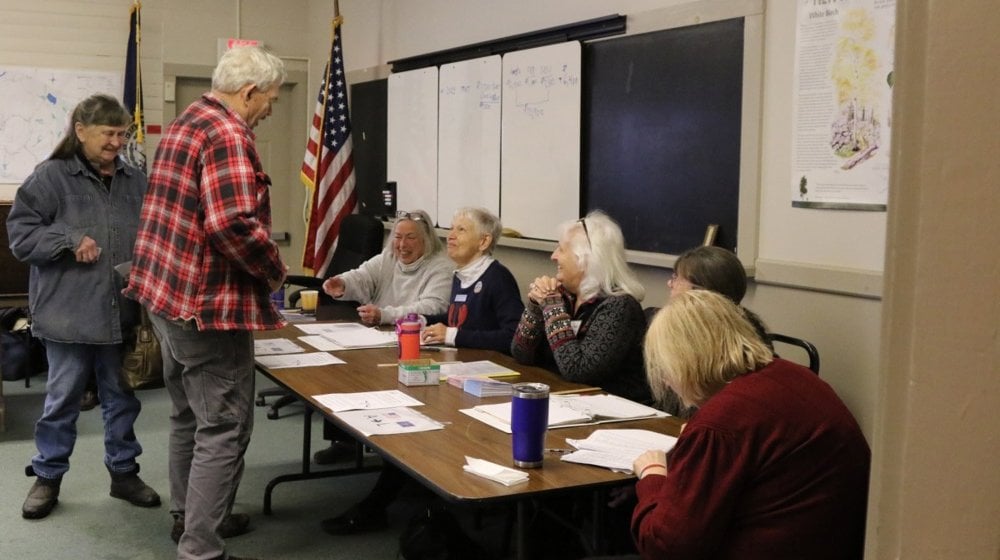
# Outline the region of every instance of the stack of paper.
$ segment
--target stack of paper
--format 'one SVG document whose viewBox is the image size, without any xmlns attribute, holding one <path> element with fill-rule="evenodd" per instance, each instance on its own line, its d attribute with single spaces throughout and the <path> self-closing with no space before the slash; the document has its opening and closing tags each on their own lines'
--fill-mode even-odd
<svg viewBox="0 0 1000 560">
<path fill-rule="evenodd" d="M 469 377 L 464 379 L 462 387 L 465 392 L 480 397 L 485 397 L 511 395 L 513 391 L 511 383 L 487 378 Z"/>
<path fill-rule="evenodd" d="M 346 349 L 352 349 L 391 346 L 397 345 L 397 339 L 395 333 L 390 331 L 382 331 L 355 323 L 337 323 L 324 325 L 324 330 L 319 334 Z"/>
<path fill-rule="evenodd" d="M 449 362 L 441 364 L 441 375 L 442 379 L 448 379 L 453 376 L 489 378 L 500 378 L 517 377 L 521 374 L 517 372 L 488 360 L 479 360 L 481 361 L 463 362 Z"/>
<path fill-rule="evenodd" d="M 567 439 L 566 442 L 578 450 L 562 456 L 563 461 L 600 466 L 617 471 L 631 473 L 634 460 L 645 451 L 654 449 L 658 450 L 669 451 L 677 441 L 676 437 L 646 430 L 630 429 L 619 430 L 596 430 L 584 440 Z"/>
<path fill-rule="evenodd" d="M 551 395 L 549 401 L 549 428 L 555 428 L 609 422 L 617 422 L 644 418 L 669 416 L 665 412 L 613 395 Z M 505 432 L 510 433 L 511 402 L 482 405 L 467 409 L 460 411 Z"/>
</svg>

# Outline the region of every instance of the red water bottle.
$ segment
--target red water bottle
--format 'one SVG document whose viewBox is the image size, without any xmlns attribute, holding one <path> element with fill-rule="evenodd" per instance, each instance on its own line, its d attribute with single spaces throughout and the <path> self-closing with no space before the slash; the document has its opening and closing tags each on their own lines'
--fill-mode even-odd
<svg viewBox="0 0 1000 560">
<path fill-rule="evenodd" d="M 420 354 L 420 332 L 422 325 L 417 314 L 409 314 L 397 323 L 398 353 L 399 360 L 409 360 L 418 359 Z"/>
</svg>

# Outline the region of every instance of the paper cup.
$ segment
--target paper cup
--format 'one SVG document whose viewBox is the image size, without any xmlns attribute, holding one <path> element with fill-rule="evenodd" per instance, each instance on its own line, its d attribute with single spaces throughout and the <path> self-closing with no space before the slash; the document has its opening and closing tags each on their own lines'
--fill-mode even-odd
<svg viewBox="0 0 1000 560">
<path fill-rule="evenodd" d="M 300 293 L 300 297 L 299 301 L 302 311 L 307 312 L 315 312 L 318 300 L 318 290 L 302 290 Z"/>
</svg>

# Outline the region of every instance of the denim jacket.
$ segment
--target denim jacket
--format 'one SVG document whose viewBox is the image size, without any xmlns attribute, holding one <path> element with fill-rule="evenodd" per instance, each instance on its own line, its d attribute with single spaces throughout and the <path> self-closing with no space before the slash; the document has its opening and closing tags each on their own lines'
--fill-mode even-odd
<svg viewBox="0 0 1000 560">
<path fill-rule="evenodd" d="M 121 343 L 123 335 L 122 303 L 130 307 L 121 294 L 122 283 L 113 266 L 131 260 L 143 198 L 147 185 L 145 173 L 118 160 L 110 189 L 106 187 L 90 168 L 75 158 L 47 160 L 39 164 L 17 191 L 7 222 L 11 251 L 16 258 L 31 265 L 29 296 L 33 334 L 40 338 L 66 343 L 105 344 Z M 94 239 L 101 251 L 99 259 L 93 264 L 75 262 L 75 250 L 85 235 Z"/>
</svg>

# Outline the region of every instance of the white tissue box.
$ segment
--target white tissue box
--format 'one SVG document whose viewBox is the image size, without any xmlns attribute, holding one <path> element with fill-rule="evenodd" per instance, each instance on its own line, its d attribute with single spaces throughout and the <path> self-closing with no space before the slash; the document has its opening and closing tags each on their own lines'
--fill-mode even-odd
<svg viewBox="0 0 1000 560">
<path fill-rule="evenodd" d="M 440 364 L 428 359 L 418 359 L 414 360 L 403 360 L 399 362 L 398 369 L 398 381 L 406 386 L 437 385 L 440 383 Z"/>
</svg>

